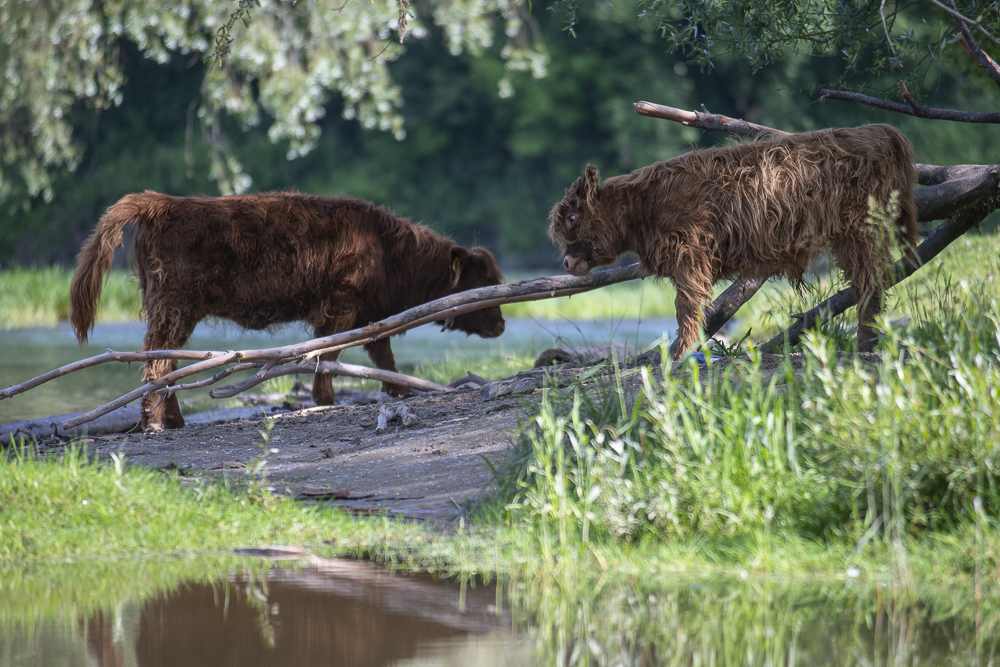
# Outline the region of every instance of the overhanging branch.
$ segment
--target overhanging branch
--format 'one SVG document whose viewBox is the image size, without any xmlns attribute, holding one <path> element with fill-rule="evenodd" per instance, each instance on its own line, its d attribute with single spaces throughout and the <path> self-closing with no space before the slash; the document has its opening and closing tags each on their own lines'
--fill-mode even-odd
<svg viewBox="0 0 1000 667">
<path fill-rule="evenodd" d="M 878 108 L 903 114 L 928 119 L 948 120 L 958 122 L 1000 124 L 1000 113 L 992 112 L 973 112 L 925 107 L 914 102 L 905 104 L 848 91 L 837 91 L 823 88 L 820 92 L 820 101 L 831 99 L 855 102 Z"/>
</svg>

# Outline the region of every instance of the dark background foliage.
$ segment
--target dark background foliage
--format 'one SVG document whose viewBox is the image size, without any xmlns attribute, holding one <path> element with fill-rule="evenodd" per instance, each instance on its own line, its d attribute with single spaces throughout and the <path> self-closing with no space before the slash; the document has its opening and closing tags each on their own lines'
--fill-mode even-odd
<svg viewBox="0 0 1000 667">
<path fill-rule="evenodd" d="M 631 8 L 588 7 L 577 14 L 572 37 L 558 12 L 534 11 L 551 58 L 546 78 L 536 79 L 526 72 L 514 75 L 514 95 L 504 98 L 497 91 L 505 68 L 497 47 L 479 56 L 450 54 L 433 28 L 425 39 L 412 41 L 391 72 L 403 90 L 406 138 L 398 142 L 390 133 L 363 129 L 357 121 L 343 118 L 341 101 L 335 94 L 327 108 L 318 147 L 304 157 L 287 160 L 287 144 L 270 142 L 262 128 L 244 129 L 224 119 L 226 138 L 253 181 L 251 192 L 284 189 L 367 198 L 470 244 L 476 242 L 494 249 L 506 267 L 554 267 L 554 253 L 545 235 L 548 210 L 587 163 L 594 163 L 606 177 L 674 156 L 694 145 L 704 146 L 729 140 L 720 134 L 706 135 L 673 123 L 635 116 L 631 103 L 643 99 L 683 108 L 701 108 L 793 131 L 890 121 L 909 135 L 921 161 L 939 163 L 996 162 L 1000 128 L 913 119 L 842 102 L 816 103 L 818 86 L 841 77 L 844 65 L 836 59 L 793 54 L 760 71 L 735 55 L 714 58 L 710 65 L 692 65 Z M 142 57 L 134 45 L 124 43 L 120 52 L 126 79 L 122 105 L 98 112 L 81 104 L 72 115 L 77 138 L 88 147 L 78 170 L 59 177 L 52 202 L 34 201 L 27 207 L 9 202 L 0 213 L 0 265 L 69 264 L 105 208 L 127 193 L 148 189 L 179 195 L 219 194 L 209 175 L 209 148 L 196 117 L 205 65 L 198 57 L 177 55 L 163 66 Z M 995 109 L 998 95 L 968 81 L 979 74 L 970 58 L 966 66 L 927 70 L 925 103 L 971 110 Z"/>
</svg>

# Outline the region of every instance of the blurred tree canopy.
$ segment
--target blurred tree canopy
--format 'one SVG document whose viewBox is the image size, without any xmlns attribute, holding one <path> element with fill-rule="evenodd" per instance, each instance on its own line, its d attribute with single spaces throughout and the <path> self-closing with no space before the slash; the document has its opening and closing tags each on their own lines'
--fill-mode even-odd
<svg viewBox="0 0 1000 667">
<path fill-rule="evenodd" d="M 399 139 L 406 135 L 398 111 L 403 99 L 387 67 L 401 52 L 393 46 L 394 33 L 404 25 L 400 12 L 410 12 L 403 1 L 351 2 L 258 0 L 233 4 L 203 0 L 164 3 L 147 0 L 6 0 L 0 2 L 1 52 L 5 82 L 0 100 L 0 134 L 4 156 L 0 168 L 0 198 L 8 198 L 21 188 L 30 196 L 52 197 L 52 168 L 77 166 L 80 154 L 68 116 L 78 101 L 102 110 L 121 103 L 124 78 L 120 58 L 123 42 L 131 42 L 142 56 L 165 64 L 175 55 L 204 55 L 217 37 L 224 40 L 225 58 L 219 58 L 220 66 L 208 69 L 201 82 L 197 116 L 208 127 L 214 148 L 211 175 L 223 191 L 243 191 L 250 184 L 238 162 L 221 147 L 219 117 L 222 110 L 245 128 L 259 126 L 263 114 L 269 118 L 267 133 L 272 140 L 286 140 L 289 158 L 314 149 L 320 131 L 317 125 L 332 90 L 340 94 L 345 118 L 357 117 L 363 127 L 392 131 Z M 494 43 L 496 21 L 502 23 L 507 40 L 500 54 L 511 71 L 530 69 L 540 76 L 544 71 L 546 56 L 525 33 L 527 12 L 516 0 L 427 0 L 410 24 L 410 34 L 419 37 L 427 31 L 423 23 L 441 26 L 450 52 L 458 54 L 467 48 L 476 54 Z"/>
<path fill-rule="evenodd" d="M 926 121 L 841 102 L 814 105 L 816 85 L 836 80 L 859 89 L 899 75 L 890 62 L 879 65 L 879 31 L 851 64 L 847 53 L 813 52 L 794 42 L 755 60 L 735 46 L 700 52 L 664 31 L 664 25 L 686 26 L 694 15 L 654 3 L 581 4 L 552 11 L 515 2 L 416 0 L 411 4 L 336 1 L 153 4 L 54 0 L 46 4 L 0 0 L 0 22 L 6 30 L 0 53 L 6 79 L 0 97 L 0 190 L 0 263 L 69 263 L 104 209 L 126 193 L 150 189 L 181 195 L 286 188 L 367 198 L 454 235 L 461 243 L 486 243 L 509 265 L 545 263 L 555 256 L 545 236 L 547 210 L 588 161 L 610 176 L 725 138 L 633 114 L 632 103 L 642 99 L 693 109 L 699 106 L 792 131 L 890 121 L 909 135 L 922 162 L 994 162 L 999 128 Z M 943 106 L 996 109 L 1000 89 L 974 85 L 988 80 L 975 62 L 944 36 L 932 67 L 921 69 L 923 93 Z M 221 68 L 206 63 L 220 32 L 240 6 L 249 8 L 249 23 L 233 22 L 230 51 Z M 925 1 L 892 13 L 891 35 L 900 36 L 906 21 L 946 21 Z M 716 3 L 715 22 L 733 14 L 732 3 Z M 401 12 L 408 12 L 405 38 L 400 46 Z M 759 19 L 757 2 L 742 5 Z M 873 3 L 857 15 L 871 18 Z M 759 11 L 777 12 L 778 2 Z M 801 5 L 787 2 L 786 14 Z"/>
</svg>

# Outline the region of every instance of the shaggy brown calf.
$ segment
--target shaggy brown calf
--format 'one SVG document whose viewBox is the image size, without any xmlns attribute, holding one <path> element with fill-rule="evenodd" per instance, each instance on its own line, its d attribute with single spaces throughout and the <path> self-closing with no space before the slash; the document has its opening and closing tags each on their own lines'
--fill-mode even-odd
<svg viewBox="0 0 1000 667">
<path fill-rule="evenodd" d="M 82 345 L 93 327 L 104 276 L 110 269 L 115 248 L 121 245 L 123 226 L 136 222 L 132 265 L 138 277 L 147 326 L 143 350 L 176 349 L 183 347 L 199 321 L 207 317 L 226 318 L 249 330 L 300 320 L 311 324 L 317 337 L 358 328 L 434 299 L 473 288 L 502 283 L 502 276 L 493 255 L 483 248 L 466 249 L 420 225 L 413 224 L 363 200 L 276 192 L 249 196 L 185 198 L 149 192 L 125 196 L 107 211 L 80 252 L 71 288 L 71 322 Z M 148 396 L 142 400 L 142 427 L 177 428 L 184 424 L 176 397 Z M 504 332 L 504 322 L 498 306 L 457 316 L 445 326 L 488 338 Z M 388 338 L 364 346 L 377 368 L 395 371 L 395 363 Z M 332 405 L 334 396 L 330 374 L 317 374 L 312 393 L 318 405 Z M 143 377 L 148 382 L 177 368 L 176 360 L 158 360 L 145 363 Z M 382 388 L 392 395 L 405 395 L 407 388 L 385 383 Z M 335 360 L 338 353 L 327 353 L 322 359 Z"/>
<path fill-rule="evenodd" d="M 704 306 L 710 301 L 713 284 L 721 279 L 783 275 L 799 281 L 811 260 L 828 246 L 859 300 L 858 348 L 870 352 L 876 339 L 869 325 L 881 309 L 886 273 L 891 265 L 894 236 L 906 249 L 916 247 L 918 235 L 912 189 L 916 176 L 911 145 L 899 131 L 887 125 L 870 125 L 852 129 L 830 129 L 688 153 L 603 182 L 590 164 L 551 212 L 549 234 L 564 252 L 564 268 L 574 275 L 585 275 L 592 267 L 609 263 L 626 251 L 635 251 L 649 273 L 672 279 L 677 289 L 676 310 L 679 330 L 670 352 L 677 359 L 699 341 Z M 869 197 L 887 207 L 892 193 L 899 192 L 899 209 L 894 230 L 884 229 L 869 218 Z"/>
</svg>

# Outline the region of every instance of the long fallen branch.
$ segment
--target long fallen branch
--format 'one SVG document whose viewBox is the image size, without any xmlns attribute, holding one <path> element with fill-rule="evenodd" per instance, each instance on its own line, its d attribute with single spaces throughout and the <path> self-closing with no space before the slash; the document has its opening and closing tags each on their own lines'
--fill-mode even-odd
<svg viewBox="0 0 1000 667">
<path fill-rule="evenodd" d="M 425 391 L 436 391 L 455 392 L 454 388 L 403 374 L 369 367 L 347 364 L 337 361 L 326 361 L 307 367 L 291 364 L 274 367 L 262 376 L 253 376 L 233 385 L 228 385 L 211 391 L 212 398 L 225 398 L 235 396 L 265 380 L 286 375 L 317 372 L 349 377 L 394 383 Z"/>
<path fill-rule="evenodd" d="M 262 362 L 294 359 L 304 361 L 323 353 L 375 341 L 428 323 L 491 306 L 577 294 L 610 284 L 645 277 L 637 265 L 593 273 L 583 277 L 561 276 L 535 279 L 472 290 L 426 303 L 381 321 L 356 329 L 287 346 L 254 350 L 226 351 L 162 350 L 130 352 L 117 352 L 109 349 L 105 353 L 68 364 L 19 384 L 0 390 L 0 401 L 22 393 L 49 381 L 76 371 L 110 362 L 137 362 L 171 359 L 207 362 L 192 372 L 193 364 L 171 373 L 175 380 L 217 366 L 223 366 L 236 362 Z"/>
</svg>

